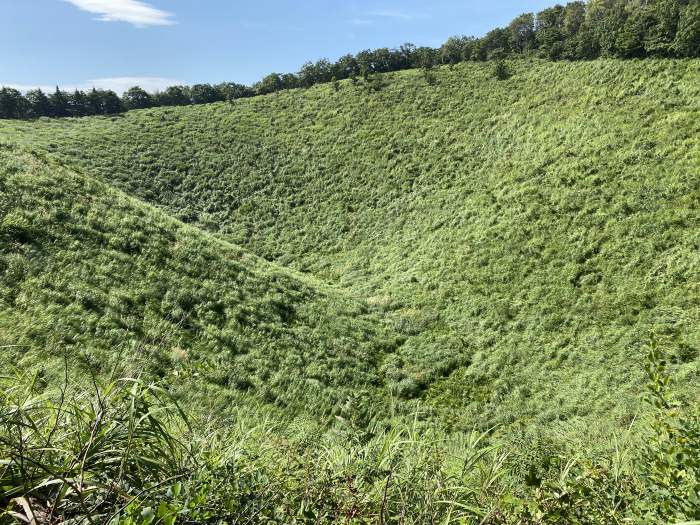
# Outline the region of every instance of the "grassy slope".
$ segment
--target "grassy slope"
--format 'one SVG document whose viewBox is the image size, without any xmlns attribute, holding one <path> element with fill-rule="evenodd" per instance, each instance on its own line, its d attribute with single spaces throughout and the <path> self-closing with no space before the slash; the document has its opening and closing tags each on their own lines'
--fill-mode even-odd
<svg viewBox="0 0 700 525">
<path fill-rule="evenodd" d="M 693 395 L 700 370 L 696 353 L 700 345 L 700 234 L 698 208 L 700 197 L 700 63 L 696 61 L 593 62 L 589 63 L 517 62 L 510 81 L 494 81 L 490 65 L 466 64 L 439 70 L 432 86 L 415 70 L 385 76 L 386 87 L 375 92 L 346 81 L 337 93 L 330 85 L 226 104 L 133 112 L 122 117 L 1 124 L 0 137 L 47 151 L 74 168 L 97 176 L 187 221 L 193 222 L 266 258 L 341 285 L 387 316 L 405 343 L 380 364 L 380 379 L 403 396 L 422 395 L 458 426 L 478 421 L 485 425 L 533 418 L 540 423 L 608 415 L 623 421 L 635 411 L 642 367 L 640 349 L 652 327 L 660 331 L 680 368 L 680 389 Z"/>
<path fill-rule="evenodd" d="M 179 374 L 176 383 L 198 373 L 218 385 L 259 394 L 265 400 L 296 408 L 303 406 L 330 409 L 354 388 L 371 388 L 378 383 L 377 361 L 381 332 L 376 321 L 355 302 L 307 277 L 279 268 L 232 245 L 179 222 L 101 183 L 71 172 L 47 160 L 7 146 L 0 146 L 0 345 L 5 363 L 46 363 L 67 354 L 73 362 L 93 365 L 103 372 L 134 375 L 144 371 L 157 375 Z"/>
</svg>

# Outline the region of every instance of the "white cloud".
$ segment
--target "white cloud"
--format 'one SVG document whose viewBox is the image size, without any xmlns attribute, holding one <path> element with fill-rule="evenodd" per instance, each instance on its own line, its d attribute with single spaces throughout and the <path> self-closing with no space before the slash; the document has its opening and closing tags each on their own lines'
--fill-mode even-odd
<svg viewBox="0 0 700 525">
<path fill-rule="evenodd" d="M 138 27 L 143 27 L 153 25 L 170 25 L 174 23 L 172 14 L 153 7 L 139 0 L 64 0 L 85 11 L 98 15 L 97 19 L 101 21 L 112 22 L 126 22 Z"/>
<path fill-rule="evenodd" d="M 110 89 L 120 94 L 131 87 L 138 86 L 149 92 L 161 91 L 169 86 L 180 85 L 184 85 L 185 82 L 175 79 L 156 77 L 117 77 L 113 78 L 106 78 L 90 80 L 85 84 L 89 85 L 89 90 L 93 87 L 100 89 Z"/>
<path fill-rule="evenodd" d="M 77 90 L 87 91 L 93 88 L 113 90 L 120 95 L 128 89 L 135 86 L 139 86 L 147 91 L 152 92 L 161 91 L 169 86 L 180 85 L 184 85 L 185 82 L 175 79 L 156 77 L 116 77 L 110 78 L 93 79 L 79 84 L 64 85 L 60 86 L 63 91 L 72 91 Z M 0 82 L 0 86 L 5 86 L 14 88 L 24 92 L 33 89 L 40 88 L 45 92 L 49 93 L 54 91 L 56 86 L 7 83 Z"/>
</svg>

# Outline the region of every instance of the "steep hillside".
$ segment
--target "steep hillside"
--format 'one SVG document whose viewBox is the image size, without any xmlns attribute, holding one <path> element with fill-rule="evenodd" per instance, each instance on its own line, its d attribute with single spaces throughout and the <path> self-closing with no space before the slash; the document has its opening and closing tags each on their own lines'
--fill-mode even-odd
<svg viewBox="0 0 700 525">
<path fill-rule="evenodd" d="M 378 357 L 384 343 L 378 323 L 358 303 L 310 279 L 279 268 L 232 245 L 179 222 L 101 183 L 58 166 L 55 162 L 6 146 L 0 146 L 0 343 L 4 365 L 44 364 L 48 374 L 62 368 L 48 365 L 68 357 L 70 363 L 105 374 L 166 377 L 175 384 L 200 375 L 209 382 L 290 409 L 313 407 L 317 412 L 329 411 L 352 391 L 372 389 L 379 384 Z"/>
<path fill-rule="evenodd" d="M 377 355 L 343 338 L 343 347 L 311 351 L 318 338 L 308 342 L 308 367 L 317 355 L 349 353 L 351 363 L 371 362 L 378 372 L 360 372 L 360 366 L 344 368 L 343 378 L 356 384 L 378 380 L 402 398 L 422 397 L 456 428 L 507 423 L 589 422 L 600 419 L 624 424 L 637 412 L 643 360 L 640 349 L 653 328 L 678 367 L 678 392 L 697 397 L 700 338 L 700 61 L 649 60 L 578 63 L 512 62 L 509 80 L 496 81 L 490 64 L 464 64 L 441 68 L 431 75 L 412 71 L 383 75 L 368 82 L 341 82 L 225 104 L 137 111 L 121 117 L 2 123 L 0 137 L 45 152 L 75 170 L 96 177 L 274 263 L 300 270 L 365 300 L 366 307 L 384 315 L 402 344 L 396 351 Z M 222 272 L 213 253 L 197 266 L 200 272 Z M 277 321 L 287 315 L 268 300 L 264 316 Z M 283 301 L 286 309 L 310 292 L 296 291 Z"/>
</svg>

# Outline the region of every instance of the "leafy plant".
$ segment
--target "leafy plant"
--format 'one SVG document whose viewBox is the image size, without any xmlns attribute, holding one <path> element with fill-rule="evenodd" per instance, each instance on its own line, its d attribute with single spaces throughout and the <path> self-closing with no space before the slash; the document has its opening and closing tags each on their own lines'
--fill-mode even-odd
<svg viewBox="0 0 700 525">
<path fill-rule="evenodd" d="M 671 376 L 668 370 L 668 363 L 659 347 L 657 336 L 653 336 L 648 348 L 646 372 L 648 378 L 646 402 L 652 407 L 649 438 L 645 440 L 639 460 L 639 469 L 645 482 L 645 495 L 640 501 L 641 514 L 646 521 L 662 523 L 692 519 L 700 519 L 700 415 L 695 407 L 684 406 L 674 398 L 670 388 Z"/>
</svg>

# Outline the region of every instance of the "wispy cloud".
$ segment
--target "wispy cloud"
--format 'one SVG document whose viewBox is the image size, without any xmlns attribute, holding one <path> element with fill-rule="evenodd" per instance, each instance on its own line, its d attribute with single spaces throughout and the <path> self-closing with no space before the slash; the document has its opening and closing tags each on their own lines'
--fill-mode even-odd
<svg viewBox="0 0 700 525">
<path fill-rule="evenodd" d="M 104 78 L 91 80 L 86 83 L 90 90 L 93 87 L 100 89 L 110 89 L 120 94 L 131 87 L 139 86 L 145 90 L 151 92 L 161 91 L 170 86 L 186 84 L 185 82 L 176 79 L 157 77 L 115 77 L 113 78 Z"/>
<path fill-rule="evenodd" d="M 172 14 L 161 10 L 139 0 L 64 0 L 85 11 L 98 15 L 97 19 L 101 21 L 112 22 L 126 22 L 138 27 L 143 27 L 155 25 L 170 25 L 174 23 Z"/>
<path fill-rule="evenodd" d="M 427 19 L 430 17 L 423 13 L 417 13 L 399 10 L 383 9 L 377 9 L 379 10 L 374 10 L 364 13 L 367 17 L 390 18 L 398 20 L 422 20 Z"/>
<path fill-rule="evenodd" d="M 92 88 L 112 90 L 121 95 L 125 91 L 130 88 L 135 86 L 139 86 L 147 91 L 152 92 L 161 91 L 170 86 L 177 85 L 182 85 L 186 83 L 176 79 L 157 77 L 115 77 L 113 78 L 104 78 L 88 80 L 88 81 L 76 84 L 60 86 L 62 90 L 69 91 L 80 90 L 84 91 L 91 90 Z M 56 85 L 34 85 L 10 83 L 4 83 L 0 82 L 0 86 L 5 86 L 14 88 L 24 92 L 33 89 L 39 88 L 46 92 L 51 92 L 55 90 Z"/>
</svg>

